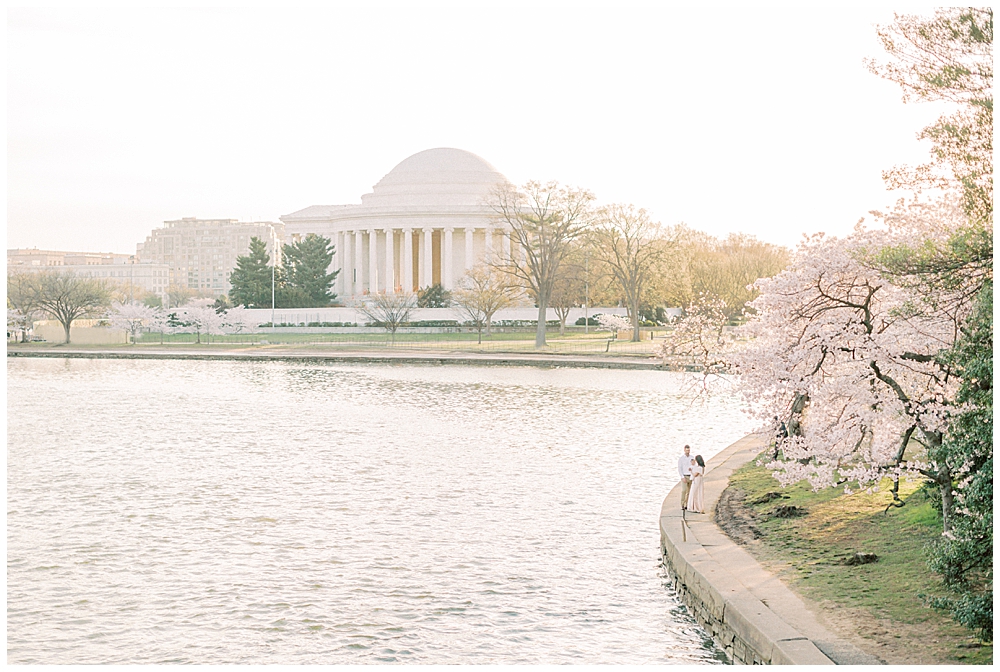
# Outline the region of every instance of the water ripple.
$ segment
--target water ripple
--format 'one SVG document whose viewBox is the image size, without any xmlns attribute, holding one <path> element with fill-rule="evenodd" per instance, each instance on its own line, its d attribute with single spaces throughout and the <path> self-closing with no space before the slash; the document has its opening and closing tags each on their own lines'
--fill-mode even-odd
<svg viewBox="0 0 1000 672">
<path fill-rule="evenodd" d="M 325 366 L 283 363 L 8 359 L 7 632 L 9 663 L 417 663 L 421 664 L 710 663 L 724 660 L 671 591 L 658 555 L 657 513 L 663 496 L 676 480 L 673 464 L 684 442 L 708 457 L 738 438 L 749 428 L 733 402 L 692 403 L 684 375 L 659 372 L 388 366 Z"/>
</svg>

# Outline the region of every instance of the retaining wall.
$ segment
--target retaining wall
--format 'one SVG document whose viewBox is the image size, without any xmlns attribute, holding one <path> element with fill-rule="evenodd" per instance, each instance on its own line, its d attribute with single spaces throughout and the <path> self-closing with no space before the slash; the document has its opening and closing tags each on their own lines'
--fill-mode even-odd
<svg viewBox="0 0 1000 672">
<path fill-rule="evenodd" d="M 705 479 L 705 514 L 682 514 L 679 485 L 671 490 L 662 505 L 660 520 L 661 550 L 676 590 L 695 618 L 735 663 L 817 665 L 835 663 L 819 646 L 829 651 L 845 648 L 816 619 L 801 600 L 726 536 L 714 523 L 715 506 L 733 471 L 755 457 L 765 447 L 765 438 L 752 435 L 737 442 L 708 461 Z"/>
</svg>

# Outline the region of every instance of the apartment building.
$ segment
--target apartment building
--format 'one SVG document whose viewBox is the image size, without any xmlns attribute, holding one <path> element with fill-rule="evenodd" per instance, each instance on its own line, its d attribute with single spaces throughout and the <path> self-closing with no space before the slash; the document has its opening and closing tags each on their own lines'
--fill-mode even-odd
<svg viewBox="0 0 1000 672">
<path fill-rule="evenodd" d="M 137 245 L 137 256 L 141 261 L 169 266 L 169 284 L 185 287 L 216 296 L 229 293 L 231 286 L 228 278 L 236 266 L 237 258 L 248 253 L 251 237 L 257 237 L 264 241 L 273 260 L 277 249 L 279 265 L 281 245 L 284 241 L 284 224 L 271 222 L 241 222 L 235 219 L 209 219 L 183 218 L 178 220 L 166 221 L 162 227 L 153 230 L 144 243 Z"/>
<path fill-rule="evenodd" d="M 32 249 L 7 249 L 7 273 L 41 272 L 48 271 L 73 274 L 79 277 L 104 279 L 118 286 L 123 295 L 137 298 L 146 294 L 157 295 L 166 306 L 169 281 L 169 268 L 166 264 L 148 263 L 139 263 L 135 255 L 109 253 L 73 252 Z"/>
<path fill-rule="evenodd" d="M 132 255 L 125 254 L 40 250 L 36 248 L 27 248 L 23 249 L 7 249 L 7 264 L 9 269 L 23 266 L 42 267 L 104 265 L 119 263 L 129 263 L 132 259 Z"/>
</svg>

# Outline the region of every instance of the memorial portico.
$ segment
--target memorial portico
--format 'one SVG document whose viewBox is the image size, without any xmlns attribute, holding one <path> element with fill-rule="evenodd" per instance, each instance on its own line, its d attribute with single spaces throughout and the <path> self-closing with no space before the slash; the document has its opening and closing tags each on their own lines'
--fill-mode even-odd
<svg viewBox="0 0 1000 672">
<path fill-rule="evenodd" d="M 510 238 L 507 231 L 498 227 L 488 203 L 494 189 L 507 179 L 485 160 L 464 150 L 442 148 L 423 151 L 404 160 L 375 185 L 372 193 L 363 195 L 361 205 L 313 206 L 282 217 L 288 235 L 293 238 L 315 233 L 331 239 L 335 246 L 333 267 L 339 271 L 334 290 L 340 297 L 356 297 L 375 292 L 411 292 L 440 283 L 446 289 L 453 289 L 466 272 L 494 251 L 510 254 Z"/>
</svg>

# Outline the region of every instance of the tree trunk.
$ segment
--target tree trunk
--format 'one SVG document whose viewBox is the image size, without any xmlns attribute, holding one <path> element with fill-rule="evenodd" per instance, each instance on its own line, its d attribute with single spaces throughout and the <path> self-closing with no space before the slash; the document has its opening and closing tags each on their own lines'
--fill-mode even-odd
<svg viewBox="0 0 1000 672">
<path fill-rule="evenodd" d="M 538 321 L 536 329 L 536 336 L 535 347 L 540 348 L 546 346 L 546 337 L 545 333 L 546 325 L 547 301 L 539 301 L 539 306 Z"/>
<path fill-rule="evenodd" d="M 785 426 L 789 436 L 801 436 L 802 432 L 800 418 L 802 412 L 804 411 L 805 405 L 808 400 L 808 395 L 796 394 L 791 407 L 788 421 Z"/>
<path fill-rule="evenodd" d="M 65 344 L 70 344 L 70 330 L 72 321 L 63 322 L 65 334 Z"/>
<path fill-rule="evenodd" d="M 942 531 L 946 533 L 950 531 L 954 508 L 954 493 L 950 470 L 948 466 L 942 463 L 937 473 L 936 480 L 940 488 L 942 499 Z"/>
<path fill-rule="evenodd" d="M 640 324 L 638 310 L 638 305 L 630 305 L 628 309 L 630 319 L 633 325 L 633 331 L 632 342 L 638 342 L 641 340 L 640 331 Z"/>
</svg>

